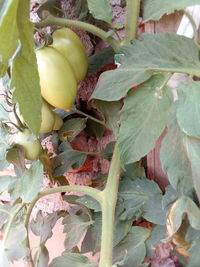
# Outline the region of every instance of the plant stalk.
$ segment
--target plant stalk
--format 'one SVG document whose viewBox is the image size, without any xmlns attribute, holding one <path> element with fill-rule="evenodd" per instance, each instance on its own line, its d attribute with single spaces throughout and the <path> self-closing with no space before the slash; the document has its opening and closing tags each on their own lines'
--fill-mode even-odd
<svg viewBox="0 0 200 267">
<path fill-rule="evenodd" d="M 139 16 L 140 8 L 140 0 L 127 0 L 126 11 L 126 16 L 125 31 L 124 44 L 126 45 L 130 43 L 130 41 L 136 39 L 137 33 L 138 20 Z"/>
<path fill-rule="evenodd" d="M 112 159 L 107 182 L 105 189 L 101 193 L 102 197 L 102 228 L 101 247 L 100 260 L 99 267 L 112 267 L 113 247 L 114 225 L 115 213 L 116 203 L 117 201 L 118 189 L 120 174 L 120 157 L 119 152 L 118 143 L 116 143 Z"/>
<path fill-rule="evenodd" d="M 110 32 L 107 32 L 93 25 L 81 21 L 71 20 L 63 18 L 58 18 L 51 15 L 48 15 L 48 17 L 42 21 L 34 24 L 35 27 L 37 28 L 41 28 L 49 26 L 56 26 L 54 25 L 66 27 L 71 26 L 84 30 L 93 34 L 97 36 L 111 45 L 116 52 L 119 50 L 119 42 L 117 42 L 111 35 L 110 37 Z"/>
<path fill-rule="evenodd" d="M 89 119 L 94 121 L 95 122 L 100 124 L 106 127 L 105 121 L 97 119 L 98 118 L 94 118 L 94 117 L 87 114 L 77 109 L 70 109 L 73 111 L 79 114 L 84 116 Z"/>
</svg>

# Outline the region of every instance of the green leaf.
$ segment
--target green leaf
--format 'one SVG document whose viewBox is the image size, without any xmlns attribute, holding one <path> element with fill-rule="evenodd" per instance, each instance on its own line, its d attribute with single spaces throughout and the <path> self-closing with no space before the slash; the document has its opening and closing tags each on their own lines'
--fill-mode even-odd
<svg viewBox="0 0 200 267">
<path fill-rule="evenodd" d="M 128 220 L 132 218 L 136 215 L 138 211 L 143 211 L 143 206 L 150 201 L 153 197 L 157 196 L 161 197 L 162 196 L 162 192 L 156 183 L 147 179 L 143 178 L 142 179 L 138 178 L 132 180 L 129 178 L 124 178 L 120 184 L 119 193 L 120 200 L 121 198 L 123 202 L 124 211 L 120 216 L 121 220 Z M 156 211 L 152 211 L 152 213 L 157 212 L 158 212 L 157 209 Z M 161 198 L 160 200 L 160 205 L 161 203 Z M 160 209 L 162 209 L 161 206 Z"/>
<path fill-rule="evenodd" d="M 106 126 L 111 130 L 112 130 L 116 136 L 119 130 L 120 112 L 121 106 L 120 102 L 116 101 L 117 102 L 107 102 L 98 100 L 94 100 L 93 103 L 93 104 L 96 108 L 102 112 L 105 120 Z"/>
<path fill-rule="evenodd" d="M 175 233 L 176 233 L 179 228 L 181 225 L 184 216 L 186 213 L 189 220 L 190 224 L 194 229 L 200 230 L 200 224 L 199 226 L 200 216 L 200 212 L 198 207 L 197 206 L 190 198 L 184 196 L 180 198 L 172 205 L 172 206 L 168 215 L 168 232 L 169 236 L 171 236 Z"/>
<path fill-rule="evenodd" d="M 123 240 L 121 239 L 124 239 L 130 231 L 133 223 L 133 219 L 124 221 L 120 220 L 120 218 L 119 216 L 115 216 L 114 234 L 113 246 L 115 247 L 116 246 Z"/>
<path fill-rule="evenodd" d="M 161 242 L 161 240 L 166 238 L 166 226 L 160 225 L 156 225 L 155 227 L 154 225 L 152 232 L 151 231 L 151 236 L 147 239 L 146 243 L 147 253 L 147 257 L 154 258 L 155 250 L 155 246 L 159 245 Z"/>
<path fill-rule="evenodd" d="M 179 1 L 167 0 L 161 0 L 163 1 L 157 0 L 144 0 L 143 3 L 143 18 L 144 22 L 148 21 L 149 20 L 158 20 L 165 14 L 170 14 L 176 11 L 177 10 L 185 9 L 187 6 L 191 6 L 200 4 L 200 1 L 198 0 L 183 0 Z"/>
<path fill-rule="evenodd" d="M 64 14 L 64 12 L 62 12 L 61 2 L 58 0 L 46 0 L 44 4 L 43 2 L 37 10 L 37 15 L 38 15 L 40 19 L 45 19 L 47 15 L 47 12 L 52 13 L 50 14 L 58 17 L 62 17 Z"/>
<path fill-rule="evenodd" d="M 101 212 L 96 212 L 92 214 L 93 222 L 93 224 L 89 227 L 83 240 L 81 244 L 81 252 L 84 253 L 91 252 L 95 253 L 100 251 L 101 237 L 101 233 L 100 229 L 102 228 L 102 216 Z"/>
<path fill-rule="evenodd" d="M 77 245 L 81 239 L 83 235 L 92 222 L 89 220 L 88 216 L 79 216 L 71 214 L 65 217 L 63 221 L 64 227 L 64 231 L 67 235 L 66 234 L 65 245 L 65 250 L 68 251 L 69 251 Z"/>
<path fill-rule="evenodd" d="M 81 204 L 85 206 L 90 209 L 92 209 L 96 212 L 97 212 L 101 211 L 101 207 L 98 201 L 89 196 L 85 195 L 80 197 L 75 201 L 77 204 Z"/>
<path fill-rule="evenodd" d="M 11 261 L 17 260 L 25 256 L 27 251 L 23 243 L 27 235 L 27 232 L 25 226 L 21 223 L 22 224 L 12 225 L 12 226 L 9 232 L 8 238 L 6 240 L 4 249 L 6 250 L 6 253 L 10 262 Z"/>
<path fill-rule="evenodd" d="M 104 125 L 100 124 L 99 123 L 94 121 L 95 120 L 88 119 L 87 122 L 85 130 L 86 133 L 90 136 L 97 138 L 97 139 L 103 137 L 104 132 L 105 128 Z M 96 112 L 91 111 L 90 114 L 93 117 L 99 119 L 99 118 L 96 114 Z"/>
<path fill-rule="evenodd" d="M 115 55 L 113 48 L 109 47 L 107 47 L 97 52 L 93 55 L 89 57 L 89 64 L 88 71 L 88 75 L 95 74 L 100 71 L 106 65 L 113 62 L 114 60 L 114 53 Z"/>
<path fill-rule="evenodd" d="M 188 251 L 190 256 L 189 259 L 189 263 L 188 261 L 187 267 L 199 267 L 199 259 L 200 259 L 199 255 L 200 239 L 200 238 L 198 239 L 193 241 L 191 246 Z"/>
<path fill-rule="evenodd" d="M 35 235 L 40 237 L 40 244 L 44 244 L 53 234 L 52 230 L 60 216 L 58 212 L 54 212 L 51 214 L 47 214 L 46 216 L 40 211 L 39 210 L 36 216 L 36 219 L 32 219 L 30 226 L 32 231 Z"/>
<path fill-rule="evenodd" d="M 89 261 L 87 257 L 80 254 L 74 253 L 68 253 L 64 252 L 62 255 L 62 256 L 57 257 L 54 259 L 53 260 L 49 266 L 50 267 L 73 267 L 71 266 L 78 267 L 92 267 L 92 265 Z"/>
<path fill-rule="evenodd" d="M 162 204 L 162 195 L 155 195 L 151 197 L 144 203 L 144 204 L 142 208 L 143 212 L 142 211 L 142 215 L 146 220 L 158 225 L 165 225 L 166 223 L 166 211 L 163 209 Z"/>
<path fill-rule="evenodd" d="M 39 79 L 39 75 L 38 75 L 36 58 L 34 50 L 33 29 L 33 24 L 29 20 L 29 1 L 24 0 L 20 0 L 18 10 L 17 23 L 19 31 L 19 36 L 21 44 L 21 52 L 17 55 L 13 61 L 12 70 L 12 74 L 11 87 L 14 87 L 15 89 L 13 96 L 13 101 L 19 103 L 20 112 L 28 125 L 34 134 L 38 135 L 40 127 L 41 121 L 41 106 L 42 106 L 40 90 Z"/>
<path fill-rule="evenodd" d="M 0 193 L 7 191 L 8 191 L 9 186 L 16 181 L 17 178 L 12 176 L 0 176 Z"/>
<path fill-rule="evenodd" d="M 108 0 L 100 0 L 102 1 L 96 0 L 87 0 L 88 4 L 88 7 L 90 12 L 93 16 L 96 19 L 104 21 L 111 25 L 112 22 L 112 10 L 111 5 L 110 5 Z"/>
<path fill-rule="evenodd" d="M 85 118 L 75 118 L 73 119 L 67 120 L 63 125 L 59 131 L 58 133 L 60 141 L 66 141 L 66 140 L 70 142 L 83 130 L 86 126 L 87 119 Z"/>
<path fill-rule="evenodd" d="M 150 235 L 151 231 L 149 229 L 142 227 L 134 226 L 136 227 L 132 227 L 132 228 L 128 235 L 121 241 L 119 245 L 114 248 L 114 262 L 116 262 L 120 261 L 124 259 L 123 264 L 124 262 L 123 267 L 138 267 L 143 261 L 145 257 L 146 253 L 146 251 L 145 242 Z"/>
<path fill-rule="evenodd" d="M 59 147 L 60 151 L 64 151 L 58 155 L 55 159 L 54 164 L 55 162 L 55 168 L 54 175 L 56 176 L 60 176 L 70 168 L 77 168 L 81 167 L 84 163 L 87 157 L 87 153 L 75 150 L 72 149 L 69 143 L 65 142 L 63 142 Z"/>
<path fill-rule="evenodd" d="M 179 98 L 177 112 L 176 117 L 177 115 L 177 120 L 180 127 L 183 132 L 190 136 L 194 136 L 195 137 L 200 138 L 200 122 L 200 109 L 200 92 L 199 88 L 200 86 L 200 82 L 196 82 L 190 79 L 186 82 L 180 84 L 177 89 L 178 90 Z"/>
<path fill-rule="evenodd" d="M 135 162 L 124 166 L 124 172 L 123 176 L 127 177 L 131 179 L 135 179 L 137 177 L 146 178 L 145 168 L 142 166 L 141 161 L 137 161 L 139 162 Z"/>
<path fill-rule="evenodd" d="M 108 101 L 115 101 L 125 97 L 129 89 L 142 83 L 150 78 L 154 72 L 175 72 L 186 73 L 198 76 L 200 76 L 200 64 L 198 54 L 198 48 L 192 40 L 183 36 L 176 35 L 175 33 L 167 33 L 163 34 L 142 34 L 143 41 L 136 40 L 130 45 L 122 47 L 120 53 L 115 59 L 122 65 L 118 69 L 105 72 L 99 78 L 96 88 L 91 97 L 92 99 L 96 99 Z"/>
<path fill-rule="evenodd" d="M 184 140 L 184 144 L 186 149 L 187 156 L 192 170 L 192 174 L 190 180 L 192 177 L 194 188 L 195 190 L 198 198 L 200 201 L 200 174 L 199 170 L 200 154 L 200 139 L 193 138 L 185 136 Z"/>
<path fill-rule="evenodd" d="M 170 117 L 167 126 L 167 133 L 162 142 L 160 153 L 160 157 L 161 163 L 163 170 L 167 173 L 169 181 L 173 188 L 177 190 L 179 193 L 188 195 L 193 191 L 192 172 L 191 165 L 188 158 L 185 147 L 184 140 L 185 136 L 181 131 L 177 123 L 176 118 L 176 111 L 174 106 L 170 113 Z"/>
<path fill-rule="evenodd" d="M 5 73 L 7 69 L 8 65 L 8 61 L 12 56 L 16 49 L 18 44 L 17 41 L 18 41 L 17 36 L 17 28 L 16 19 L 18 8 L 18 6 L 19 0 L 9 0 L 7 1 L 2 1 L 5 3 L 1 3 L 0 18 L 0 41 L 1 39 L 0 46 L 0 77 L 2 77 Z"/>
<path fill-rule="evenodd" d="M 165 193 L 162 200 L 162 205 L 164 209 L 169 209 L 174 202 L 180 197 L 182 196 L 170 185 L 168 185 L 165 189 Z"/>
<path fill-rule="evenodd" d="M 165 88 L 165 91 L 159 92 L 157 91 L 164 81 L 165 77 L 161 75 L 155 75 L 148 81 L 135 90 L 129 93 L 128 97 L 125 99 L 123 108 L 121 112 L 121 124 L 118 137 L 121 159 L 124 164 L 128 164 L 140 160 L 144 156 L 152 149 L 154 148 L 156 141 L 164 129 L 165 127 L 165 123 L 171 103 L 170 99 L 166 93 L 167 88 Z"/>
<path fill-rule="evenodd" d="M 40 190 L 41 185 L 43 180 L 43 166 L 42 164 L 39 160 L 34 162 L 33 163 L 29 169 L 24 173 L 21 179 L 22 189 L 22 198 L 25 203 L 30 203 L 38 194 Z"/>
</svg>

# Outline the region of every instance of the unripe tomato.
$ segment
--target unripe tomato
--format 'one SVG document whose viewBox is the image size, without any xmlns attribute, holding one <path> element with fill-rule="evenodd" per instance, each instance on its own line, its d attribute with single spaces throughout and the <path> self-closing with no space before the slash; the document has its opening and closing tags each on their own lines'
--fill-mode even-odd
<svg viewBox="0 0 200 267">
<path fill-rule="evenodd" d="M 40 133 L 47 133 L 52 131 L 55 123 L 55 115 L 53 111 L 51 109 L 49 105 L 46 101 L 42 100 L 41 116 L 41 120 Z M 18 106 L 17 105 L 16 111 L 17 115 L 22 123 L 26 125 L 26 123 L 24 119 L 19 110 Z"/>
<path fill-rule="evenodd" d="M 25 158 L 32 161 L 37 159 L 38 158 L 41 151 L 41 145 L 39 140 L 38 139 L 34 140 L 28 140 L 31 135 L 31 134 L 30 130 L 26 129 L 22 132 L 18 132 L 18 133 L 16 136 L 15 142 L 20 145 L 24 148 L 25 156 Z"/>
<path fill-rule="evenodd" d="M 43 100 L 42 104 L 41 115 L 42 120 L 41 122 L 40 133 L 46 133 L 51 132 L 55 123 L 55 116 L 53 111 L 51 110 L 49 105 Z"/>
<path fill-rule="evenodd" d="M 63 124 L 63 120 L 59 117 L 60 116 L 55 113 L 54 114 L 55 118 L 53 129 L 53 130 L 57 131 L 61 129 L 59 128 L 61 128 Z"/>
<path fill-rule="evenodd" d="M 66 28 L 62 28 L 55 31 L 52 36 L 53 38 L 53 42 L 52 46 L 57 49 L 60 53 L 66 57 L 70 64 L 73 70 L 76 77 L 77 82 L 80 83 L 85 77 L 87 73 L 88 65 L 88 58 L 83 45 L 80 39 L 77 34 L 70 29 Z"/>
<path fill-rule="evenodd" d="M 51 47 L 46 47 L 37 50 L 36 53 L 38 68 L 39 75 L 40 79 L 41 93 L 43 97 L 49 104 L 53 106 L 64 110 L 69 111 L 71 107 L 75 100 L 77 91 L 77 83 L 72 69 L 70 65 L 63 55 L 61 54 L 55 49 Z"/>
</svg>

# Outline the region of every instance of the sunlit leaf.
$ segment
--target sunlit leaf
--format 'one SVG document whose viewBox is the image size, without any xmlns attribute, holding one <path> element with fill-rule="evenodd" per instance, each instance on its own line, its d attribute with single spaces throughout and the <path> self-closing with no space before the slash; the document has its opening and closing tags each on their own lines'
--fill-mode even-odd
<svg viewBox="0 0 200 267">
<path fill-rule="evenodd" d="M 198 0 L 183 0 L 179 1 L 169 0 L 161 0 L 163 1 L 157 0 L 144 0 L 143 3 L 143 17 L 144 21 L 153 20 L 158 20 L 165 14 L 170 14 L 177 10 L 185 9 L 187 6 L 191 6 L 200 4 L 200 1 Z"/>
<path fill-rule="evenodd" d="M 177 231 L 181 225 L 184 215 L 187 214 L 189 222 L 192 227 L 198 230 L 200 230 L 200 223 L 199 225 L 200 217 L 200 212 L 198 207 L 197 206 L 190 198 L 186 197 L 182 196 L 184 197 L 179 198 L 172 206 L 168 215 L 167 227 L 169 236 L 172 236 L 173 234 L 177 232 Z"/>
<path fill-rule="evenodd" d="M 137 86 L 147 80 L 156 72 L 175 72 L 186 73 L 198 76 L 200 76 L 200 67 L 198 47 L 196 45 L 192 40 L 183 36 L 176 35 L 175 33 L 167 33 L 163 34 L 142 34 L 143 41 L 137 40 L 127 46 L 122 47 L 119 55 L 116 56 L 116 60 L 121 64 L 118 69 L 104 72 L 99 79 L 96 88 L 91 97 L 92 99 L 96 99 L 108 101 L 115 101 L 125 97 L 130 88 Z"/>
</svg>

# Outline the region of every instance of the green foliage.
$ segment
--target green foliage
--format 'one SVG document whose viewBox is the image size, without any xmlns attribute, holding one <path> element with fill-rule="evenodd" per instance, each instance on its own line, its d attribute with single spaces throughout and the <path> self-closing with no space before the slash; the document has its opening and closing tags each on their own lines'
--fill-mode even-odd
<svg viewBox="0 0 200 267">
<path fill-rule="evenodd" d="M 170 14 L 177 10 L 184 10 L 187 6 L 191 6 L 200 4 L 200 1 L 198 0 L 183 0 L 179 1 L 167 0 L 159 1 L 161 0 L 143 0 L 143 12 L 144 10 L 143 18 L 145 22 L 151 20 L 158 20 L 165 14 Z"/>
<path fill-rule="evenodd" d="M 200 154 L 200 107 L 199 81 L 200 73 L 199 46 L 197 41 L 174 33 L 156 34 L 144 34 L 126 46 L 114 38 L 119 35 L 117 31 L 124 25 L 112 24 L 112 7 L 108 0 L 72 1 L 74 15 L 78 17 L 78 21 L 70 21 L 62 10 L 61 2 L 56 0 L 40 0 L 37 13 L 42 20 L 39 24 L 30 21 L 30 2 L 25 0 L 0 1 L 0 73 L 4 88 L 0 103 L 0 171 L 4 171 L 10 164 L 13 168 L 13 176 L 8 175 L 0 176 L 0 195 L 6 191 L 10 197 L 9 203 L 0 204 L 0 230 L 4 238 L 0 241 L 0 266 L 8 267 L 12 261 L 26 258 L 32 262 L 32 266 L 42 267 L 46 266 L 55 267 L 105 267 L 117 266 L 128 267 L 147 266 L 146 258 L 154 258 L 155 247 L 165 240 L 173 240 L 185 221 L 187 222 L 184 239 L 189 243 L 188 250 L 190 257 L 187 263 L 188 267 L 199 267 L 200 219 L 199 203 L 200 199 L 200 174 L 199 170 Z M 86 107 L 85 102 L 77 98 L 77 106 L 70 112 L 55 110 L 64 120 L 63 128 L 52 134 L 51 141 L 56 154 L 43 150 L 39 159 L 32 162 L 24 160 L 24 148 L 14 144 L 12 134 L 16 131 L 24 131 L 24 125 L 20 122 L 13 105 L 17 103 L 31 133 L 30 140 L 35 135 L 40 141 L 49 134 L 39 136 L 41 120 L 41 104 L 40 85 L 35 54 L 35 37 L 45 43 L 40 28 L 50 26 L 80 27 L 89 31 L 91 40 L 96 45 L 100 37 L 111 46 L 90 55 L 88 75 L 102 73 L 87 106 L 89 114 L 84 114 L 81 109 Z M 89 186 L 70 186 L 64 174 L 67 170 L 79 168 L 93 156 L 98 163 L 101 156 L 110 166 L 109 172 L 101 174 L 94 170 L 94 178 Z M 163 193 L 158 184 L 146 177 L 146 156 L 155 146 L 157 140 L 164 130 L 166 134 L 161 142 L 160 155 L 161 164 L 168 177 L 170 183 Z M 143 0 L 143 20 L 158 20 L 165 14 L 184 9 L 190 5 L 200 4 L 199 0 L 166 1 Z M 39 211 L 30 223 L 31 212 L 37 200 L 44 196 L 59 192 L 79 192 L 75 195 L 67 194 L 62 197 L 70 205 L 67 210 L 57 211 L 50 214 Z M 49 262 L 50 258 L 46 243 L 52 237 L 54 225 L 62 218 L 65 236 L 65 250 L 62 255 Z M 98 152 L 92 153 L 73 149 L 76 140 L 82 131 L 91 140 L 100 142 Z M 167 84 L 173 73 L 189 74 L 185 81 L 178 84 L 176 102 L 171 89 Z M 134 8 L 125 10 L 132 15 L 127 17 L 125 35 L 136 29 L 137 15 Z M 39 244 L 33 260 L 30 254 L 28 227 L 39 238 Z M 44 173 L 57 185 L 47 190 L 41 191 Z M 100 254 L 99 262 L 90 262 L 85 253 Z M 104 137 L 111 131 L 116 141 L 104 145 Z M 83 24 L 81 20 L 92 22 L 96 25 Z M 114 61 L 116 70 L 103 71 L 112 67 Z M 180 261 L 186 262 L 183 255 Z M 125 6 L 124 1 L 120 3 Z"/>
<path fill-rule="evenodd" d="M 117 55 L 116 60 L 122 65 L 116 70 L 114 70 L 105 72 L 101 75 L 96 88 L 91 98 L 107 101 L 113 101 L 118 100 L 126 96 L 126 94 L 131 87 L 137 86 L 150 78 L 154 72 L 175 72 L 186 73 L 199 76 L 200 74 L 200 70 L 199 72 L 200 65 L 198 57 L 198 48 L 194 42 L 191 39 L 171 33 L 167 33 L 163 34 L 143 34 L 143 41 L 136 40 L 130 45 L 122 47 L 119 55 Z"/>
<path fill-rule="evenodd" d="M 114 260 L 116 263 L 120 261 L 122 261 L 124 267 L 136 267 L 143 262 L 146 252 L 145 240 L 146 241 L 150 234 L 150 230 L 146 228 L 136 226 L 131 228 L 131 230 L 124 240 L 114 249 Z"/>
<path fill-rule="evenodd" d="M 115 53 L 113 49 L 110 46 L 99 51 L 93 55 L 89 57 L 89 64 L 88 73 L 89 75 L 97 73 L 101 71 L 101 70 L 105 65 L 113 62 Z"/>
<path fill-rule="evenodd" d="M 184 138 L 185 138 L 184 134 L 177 123 L 176 116 L 176 106 L 173 106 L 170 112 L 170 115 L 167 124 L 167 133 L 162 142 L 160 153 L 160 157 L 163 170 L 167 172 L 170 183 L 173 187 L 175 189 L 182 194 L 186 194 L 186 195 L 190 194 L 193 189 L 192 175 L 191 165 L 189 163 L 184 142 Z M 179 166 L 179 168 L 176 167 Z"/>
<path fill-rule="evenodd" d="M 67 141 L 71 142 L 86 126 L 87 119 L 79 118 L 75 118 L 66 121 L 61 128 L 58 133 L 60 141 Z"/>
<path fill-rule="evenodd" d="M 88 7 L 90 12 L 94 17 L 95 18 L 99 20 L 102 20 L 110 24 L 111 24 L 112 20 L 112 9 L 110 5 L 108 0 L 102 0 L 101 2 L 97 0 L 87 0 L 88 4 Z"/>
<path fill-rule="evenodd" d="M 69 143 L 65 142 L 63 142 L 59 147 L 59 151 L 61 152 L 55 159 L 55 168 L 54 175 L 56 176 L 60 176 L 70 168 L 78 168 L 83 165 L 86 159 L 87 155 L 87 153 L 72 149 Z"/>
<path fill-rule="evenodd" d="M 167 118 L 169 109 L 172 101 L 168 95 L 167 88 L 162 88 L 162 85 L 165 80 L 165 76 L 161 75 L 155 75 L 149 80 L 145 83 L 137 88 L 137 90 L 132 90 L 124 101 L 124 105 L 121 111 L 121 118 L 120 116 L 121 125 L 118 137 L 121 156 L 122 162 L 126 164 L 140 160 L 144 156 L 154 147 L 157 139 L 165 128 L 165 122 Z"/>
</svg>

